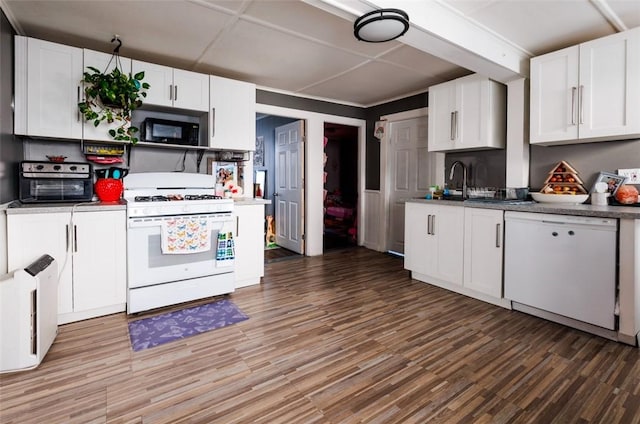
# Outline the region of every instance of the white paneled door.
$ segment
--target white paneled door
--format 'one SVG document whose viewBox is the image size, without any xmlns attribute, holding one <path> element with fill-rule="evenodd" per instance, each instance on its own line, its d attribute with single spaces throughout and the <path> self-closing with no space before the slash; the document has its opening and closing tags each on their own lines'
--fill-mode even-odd
<svg viewBox="0 0 640 424">
<path fill-rule="evenodd" d="M 389 201 L 387 233 L 387 249 L 393 252 L 404 253 L 405 215 L 405 201 L 413 197 L 424 196 L 433 180 L 433 167 L 430 163 L 430 155 L 427 148 L 428 132 L 428 116 L 424 116 L 390 123 L 388 155 Z"/>
<path fill-rule="evenodd" d="M 303 180 L 304 166 L 303 160 L 304 156 L 304 121 L 301 120 L 275 128 L 275 138 L 276 176 L 275 180 L 276 190 L 274 194 L 276 222 L 276 244 L 287 249 L 304 255 L 304 206 L 303 202 L 304 194 L 304 184 Z"/>
</svg>

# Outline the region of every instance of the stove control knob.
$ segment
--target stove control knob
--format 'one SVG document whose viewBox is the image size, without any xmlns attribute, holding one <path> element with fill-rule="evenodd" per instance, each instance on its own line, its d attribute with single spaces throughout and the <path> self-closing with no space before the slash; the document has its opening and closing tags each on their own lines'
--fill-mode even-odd
<svg viewBox="0 0 640 424">
<path fill-rule="evenodd" d="M 44 165 L 40 164 L 36 166 L 37 171 L 38 170 L 40 170 L 44 169 Z"/>
<path fill-rule="evenodd" d="M 54 164 L 53 169 L 57 171 L 60 170 L 61 170 L 61 166 L 59 165 L 55 165 Z"/>
</svg>

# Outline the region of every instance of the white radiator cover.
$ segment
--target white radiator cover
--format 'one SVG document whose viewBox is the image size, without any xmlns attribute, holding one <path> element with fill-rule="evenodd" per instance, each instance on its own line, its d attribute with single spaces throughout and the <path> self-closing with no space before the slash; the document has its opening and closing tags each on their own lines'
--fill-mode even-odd
<svg viewBox="0 0 640 424">
<path fill-rule="evenodd" d="M 57 265 L 56 261 L 49 255 L 45 255 L 24 269 L 17 270 L 0 278 L 0 373 L 28 370 L 35 368 L 41 363 L 57 335 L 57 306 L 58 302 Z"/>
</svg>

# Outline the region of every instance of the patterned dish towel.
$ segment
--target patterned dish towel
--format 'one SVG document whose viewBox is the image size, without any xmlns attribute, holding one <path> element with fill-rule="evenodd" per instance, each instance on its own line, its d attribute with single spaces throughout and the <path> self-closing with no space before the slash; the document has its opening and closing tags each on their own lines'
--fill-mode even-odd
<svg viewBox="0 0 640 424">
<path fill-rule="evenodd" d="M 211 249 L 211 234 L 208 223 L 208 218 L 206 217 L 178 217 L 166 219 L 162 221 L 161 237 L 161 249 L 163 254 L 189 254 L 207 251 Z"/>
<path fill-rule="evenodd" d="M 216 267 L 226 267 L 234 265 L 235 251 L 235 247 L 234 240 L 232 232 L 220 232 L 218 235 L 217 245 L 216 260 Z"/>
</svg>

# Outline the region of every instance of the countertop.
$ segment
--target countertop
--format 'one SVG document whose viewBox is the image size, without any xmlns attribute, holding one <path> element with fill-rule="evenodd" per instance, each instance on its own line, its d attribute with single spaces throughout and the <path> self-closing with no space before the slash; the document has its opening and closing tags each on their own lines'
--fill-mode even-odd
<svg viewBox="0 0 640 424">
<path fill-rule="evenodd" d="M 249 205 L 261 205 L 272 204 L 271 200 L 259 198 L 258 198 L 239 197 L 241 198 L 234 198 L 234 203 L 236 206 Z"/>
<path fill-rule="evenodd" d="M 47 203 L 25 204 L 16 201 L 9 203 L 5 209 L 7 214 L 24 214 L 45 213 L 66 212 L 77 211 L 81 212 L 111 210 L 126 210 L 127 201 L 121 200 L 118 202 L 102 202 L 98 201 L 92 202 L 70 203 Z M 234 206 L 251 205 L 262 205 L 271 204 L 271 200 L 256 198 L 243 197 L 234 199 Z"/>
<path fill-rule="evenodd" d="M 636 206 L 596 206 L 588 204 L 570 204 L 548 203 L 540 203 L 534 202 L 526 204 L 520 204 L 514 205 L 496 202 L 482 202 L 470 200 L 461 201 L 449 200 L 430 200 L 417 198 L 407 200 L 407 202 L 455 206 L 488 209 L 495 209 L 509 211 L 514 211 L 557 214 L 566 215 L 585 216 L 611 218 L 640 219 L 640 207 Z"/>
<path fill-rule="evenodd" d="M 92 202 L 70 203 L 49 203 L 23 204 L 17 201 L 12 202 L 7 206 L 6 211 L 7 214 L 25 214 L 44 213 L 67 212 L 86 212 L 97 211 L 120 210 L 126 210 L 126 201 L 122 200 L 118 202 L 102 202 L 98 201 Z"/>
</svg>

